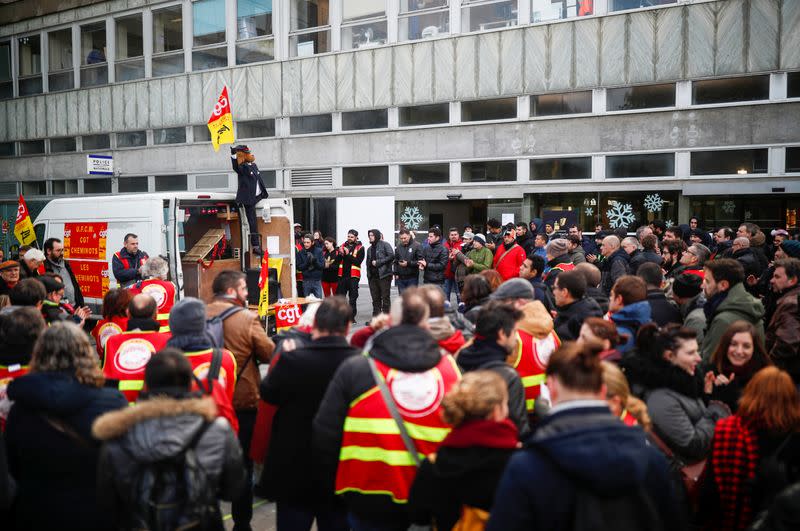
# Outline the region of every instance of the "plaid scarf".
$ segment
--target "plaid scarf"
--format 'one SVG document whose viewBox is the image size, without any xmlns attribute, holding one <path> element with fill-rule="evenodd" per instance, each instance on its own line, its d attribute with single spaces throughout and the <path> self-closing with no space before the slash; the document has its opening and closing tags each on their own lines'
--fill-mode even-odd
<svg viewBox="0 0 800 531">
<path fill-rule="evenodd" d="M 714 436 L 711 457 L 711 466 L 719 495 L 721 515 L 713 528 L 721 530 L 746 530 L 753 519 L 753 511 L 750 487 L 754 479 L 758 460 L 758 448 L 756 434 L 737 414 L 717 421 Z"/>
</svg>

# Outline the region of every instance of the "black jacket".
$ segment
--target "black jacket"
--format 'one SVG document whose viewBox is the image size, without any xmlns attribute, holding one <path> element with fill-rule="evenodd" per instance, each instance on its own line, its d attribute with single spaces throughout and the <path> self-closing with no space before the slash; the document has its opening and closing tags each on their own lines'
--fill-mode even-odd
<svg viewBox="0 0 800 531">
<path fill-rule="evenodd" d="M 322 281 L 325 282 L 333 283 L 338 281 L 338 271 L 341 259 L 337 249 L 330 252 L 323 248 L 322 255 L 323 253 L 323 264 Z"/>
<path fill-rule="evenodd" d="M 609 257 L 600 263 L 601 277 L 601 281 L 600 288 L 606 295 L 610 295 L 610 292 L 616 280 L 625 275 L 630 274 L 631 269 L 629 262 L 629 255 L 622 249 L 618 249 Z"/>
<path fill-rule="evenodd" d="M 312 450 L 312 421 L 319 408 L 328 385 L 341 364 L 349 358 L 359 354 L 359 350 L 350 346 L 344 337 L 330 336 L 319 338 L 296 350 L 283 353 L 262 382 L 260 387 L 262 400 L 278 406 L 272 425 L 272 433 L 265 463 L 263 483 L 269 487 L 271 499 L 299 502 L 306 506 L 312 505 L 316 501 L 330 500 L 333 496 L 332 490 L 326 492 L 320 487 L 333 485 L 335 474 L 328 468 L 326 477 L 316 462 Z"/>
<path fill-rule="evenodd" d="M 527 256 L 534 252 L 535 246 L 535 237 L 531 235 L 530 231 L 526 231 L 525 235 L 520 237 L 516 237 L 516 243 L 525 250 Z"/>
<path fill-rule="evenodd" d="M 331 478 L 335 477 L 341 446 L 344 421 L 354 400 L 376 385 L 366 356 L 352 356 L 341 364 L 332 379 L 313 421 L 313 452 L 324 475 Z M 427 330 L 411 325 L 399 325 L 388 329 L 375 337 L 370 353 L 375 359 L 397 370 L 414 373 L 428 371 L 442 361 L 439 346 Z M 389 495 L 346 493 L 344 497 L 350 511 L 367 520 L 382 522 L 398 522 L 400 527 L 408 518 L 405 506 L 394 503 Z M 332 481 L 325 486 L 327 492 L 333 493 L 334 487 Z"/>
<path fill-rule="evenodd" d="M 324 262 L 322 251 L 319 247 L 313 245 L 309 250 L 304 247 L 296 251 L 297 270 L 303 272 L 303 280 L 321 280 L 323 272 Z"/>
<path fill-rule="evenodd" d="M 443 284 L 445 277 L 444 273 L 449 257 L 449 253 L 440 240 L 427 246 L 423 247 L 421 251 L 422 257 L 426 262 L 426 266 L 424 270 L 423 278 L 425 283 Z"/>
<path fill-rule="evenodd" d="M 397 245 L 394 251 L 394 273 L 402 279 L 406 279 L 417 278 L 419 274 L 418 261 L 421 257 L 421 246 L 418 242 L 411 240 L 407 246 L 401 243 Z M 407 266 L 402 266 L 398 263 L 402 261 L 408 262 Z"/>
<path fill-rule="evenodd" d="M 81 292 L 80 286 L 68 260 L 63 260 L 64 267 L 67 271 L 74 288 L 75 300 L 69 302 L 74 302 L 76 309 L 85 305 L 84 298 Z M 46 272 L 53 272 L 58 273 L 53 264 L 50 260 L 46 260 L 44 264 Z"/>
<path fill-rule="evenodd" d="M 139 269 L 146 259 L 149 257 L 147 253 L 139 249 L 135 255 L 131 255 L 124 246 L 119 252 L 114 254 L 112 261 L 112 270 L 115 278 L 121 287 L 128 287 L 138 279 L 141 279 Z"/>
<path fill-rule="evenodd" d="M 369 279 L 376 278 L 384 279 L 392 276 L 392 265 L 394 261 L 394 251 L 389 243 L 383 240 L 383 236 L 381 232 L 376 229 L 369 230 L 375 235 L 375 243 L 371 244 L 367 251 L 367 274 Z M 372 265 L 372 260 L 376 261 L 376 266 Z"/>
<path fill-rule="evenodd" d="M 554 321 L 554 327 L 558 336 L 561 341 L 576 340 L 580 334 L 580 329 L 585 319 L 589 317 L 602 317 L 603 313 L 597 302 L 590 298 L 585 297 L 566 306 L 557 309 L 557 315 Z"/>
<path fill-rule="evenodd" d="M 649 262 L 654 263 L 660 267 L 663 262 L 663 258 L 655 252 L 649 251 L 641 251 L 637 250 L 630 256 L 629 265 L 631 274 L 635 275 L 641 265 Z"/>
<path fill-rule="evenodd" d="M 100 444 L 91 435 L 92 422 L 101 414 L 115 409 L 128 408 L 127 402 L 121 393 L 115 389 L 90 387 L 80 383 L 70 374 L 57 372 L 40 372 L 26 375 L 11 382 L 8 387 L 8 396 L 14 402 L 7 420 L 6 430 L 9 470 L 18 483 L 17 499 L 13 508 L 16 526 L 11 524 L 10 529 L 64 529 L 105 530 L 113 528 L 106 513 L 96 510 L 96 486 L 97 466 Z M 45 416 L 67 425 L 76 435 L 70 435 L 49 424 Z"/>
<path fill-rule="evenodd" d="M 255 163 L 244 163 L 240 166 L 237 162 L 236 155 L 231 156 L 233 171 L 237 173 L 238 179 L 236 202 L 246 206 L 254 206 L 262 199 L 268 197 L 268 193 L 261 176 L 258 168 Z M 260 193 L 257 193 L 257 183 L 260 188 Z M 251 227 L 251 231 L 256 230 Z"/>
<path fill-rule="evenodd" d="M 745 272 L 745 276 L 753 275 L 759 277 L 764 269 L 762 269 L 758 259 L 752 248 L 744 248 L 733 252 L 731 257 L 739 262 L 743 267 Z"/>
<path fill-rule="evenodd" d="M 668 300 L 663 290 L 659 289 L 649 289 L 647 292 L 647 300 L 651 308 L 651 313 L 652 319 L 660 328 L 671 323 L 682 323 L 683 321 L 680 311 L 677 305 Z"/>
<path fill-rule="evenodd" d="M 342 262 L 342 278 L 350 278 L 352 273 L 351 269 L 353 266 L 361 268 L 365 255 L 365 249 L 362 243 L 357 239 L 352 245 L 349 241 L 345 241 L 339 248 L 339 255 Z"/>
</svg>

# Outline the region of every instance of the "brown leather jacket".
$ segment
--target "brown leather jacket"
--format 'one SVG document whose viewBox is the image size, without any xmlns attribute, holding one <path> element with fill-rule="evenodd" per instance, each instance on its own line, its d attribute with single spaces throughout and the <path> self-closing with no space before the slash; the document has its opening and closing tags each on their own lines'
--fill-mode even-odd
<svg viewBox="0 0 800 531">
<path fill-rule="evenodd" d="M 237 366 L 237 373 L 241 372 L 237 380 L 233 400 L 234 410 L 251 409 L 258 408 L 260 375 L 256 361 L 266 363 L 270 360 L 274 348 L 274 344 L 267 334 L 255 313 L 246 310 L 233 314 L 223 322 L 224 338 L 224 346 L 234 354 Z M 217 298 L 207 305 L 207 317 L 211 318 L 221 313 L 226 309 L 233 305 L 233 301 Z M 255 358 L 247 362 L 251 355 Z"/>
<path fill-rule="evenodd" d="M 778 300 L 776 309 L 767 328 L 765 337 L 767 350 L 774 363 L 782 369 L 790 373 L 796 383 L 800 380 L 800 317 L 798 313 L 798 297 L 800 297 L 800 286 L 796 286 L 782 294 Z"/>
</svg>

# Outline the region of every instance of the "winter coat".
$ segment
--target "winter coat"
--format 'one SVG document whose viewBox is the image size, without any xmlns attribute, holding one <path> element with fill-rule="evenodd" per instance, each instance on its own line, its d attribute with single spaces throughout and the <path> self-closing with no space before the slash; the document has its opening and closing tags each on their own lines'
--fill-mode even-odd
<svg viewBox="0 0 800 531">
<path fill-rule="evenodd" d="M 616 281 L 621 277 L 625 275 L 630 274 L 631 270 L 629 263 L 629 255 L 622 249 L 618 249 L 609 257 L 600 263 L 601 279 L 600 288 L 605 294 L 610 296 L 611 289 Z"/>
<path fill-rule="evenodd" d="M 114 254 L 112 260 L 112 272 L 120 287 L 128 287 L 137 280 L 142 278 L 138 270 L 149 257 L 147 253 L 139 249 L 135 255 L 131 255 L 124 246 L 119 252 Z"/>
<path fill-rule="evenodd" d="M 598 304 L 592 299 L 584 297 L 570 304 L 563 307 L 559 307 L 554 322 L 555 329 L 558 336 L 561 341 L 575 340 L 579 337 L 581 327 L 585 319 L 589 317 L 602 317 L 603 313 Z"/>
<path fill-rule="evenodd" d="M 580 263 L 586 263 L 585 252 L 582 247 L 578 247 L 568 253 L 568 257 L 571 263 L 576 265 Z"/>
<path fill-rule="evenodd" d="M 356 240 L 352 245 L 349 241 L 345 241 L 338 249 L 342 267 L 342 279 L 349 279 L 352 275 L 352 267 L 360 267 L 364 261 L 365 253 L 365 249 L 360 241 Z"/>
<path fill-rule="evenodd" d="M 585 235 L 582 237 L 581 246 L 584 252 L 584 255 L 590 255 L 588 254 L 598 255 L 598 249 L 593 237 Z"/>
<path fill-rule="evenodd" d="M 317 466 L 312 449 L 312 421 L 319 407 L 328 385 L 340 365 L 349 358 L 357 355 L 361 352 L 348 344 L 346 338 L 338 336 L 319 337 L 298 350 L 283 353 L 261 384 L 262 399 L 278 407 L 272 425 L 272 433 L 265 463 L 263 483 L 271 489 L 270 498 L 310 506 L 317 502 L 330 501 L 334 490 L 326 491 L 316 486 L 333 485 L 335 477 L 327 470 L 328 476 L 322 475 L 323 469 Z"/>
<path fill-rule="evenodd" d="M 526 231 L 525 235 L 520 237 L 516 237 L 516 244 L 522 247 L 526 254 L 526 256 L 533 252 L 535 248 L 535 236 L 531 235 L 530 231 Z"/>
<path fill-rule="evenodd" d="M 454 267 L 457 265 L 454 261 L 450 259 L 451 251 L 455 250 L 460 251 L 463 245 L 463 241 L 460 238 L 457 242 L 452 242 L 448 239 L 443 241 L 443 247 L 447 250 L 448 254 L 448 259 L 445 270 L 445 279 L 449 280 L 453 280 L 455 277 L 455 271 Z"/>
<path fill-rule="evenodd" d="M 211 398 L 191 398 L 179 399 L 164 397 L 155 397 L 137 402 L 136 406 L 105 414 L 94 423 L 93 432 L 98 439 L 105 441 L 98 467 L 98 487 L 101 509 L 114 523 L 114 529 L 132 530 L 145 528 L 149 515 L 141 509 L 146 493 L 138 491 L 136 481 L 144 466 L 178 456 L 202 428 L 206 428 L 194 447 L 198 461 L 207 474 L 210 484 L 217 488 L 217 496 L 227 500 L 235 499 L 245 486 L 245 477 L 240 446 L 226 419 L 217 416 L 216 406 Z M 213 524 L 218 530 L 223 528 L 221 515 L 218 509 Z M 177 489 L 177 484 L 167 484 L 164 489 Z"/>
<path fill-rule="evenodd" d="M 45 271 L 58 274 L 64 278 L 65 282 L 68 280 L 72 282 L 73 291 L 71 295 L 65 289 L 65 297 L 77 308 L 84 306 L 84 298 L 81 292 L 80 286 L 68 261 L 62 259 L 61 263 L 56 263 L 48 259 L 44 262 Z"/>
<path fill-rule="evenodd" d="M 682 304 L 680 308 L 683 326 L 694 330 L 697 334 L 697 338 L 698 344 L 702 345 L 704 338 L 706 326 L 706 317 L 703 308 L 705 301 L 704 295 L 701 291 L 697 296 Z"/>
<path fill-rule="evenodd" d="M 508 390 L 508 400 L 509 418 L 514 424 L 518 430 L 520 439 L 524 439 L 530 431 L 523 384 L 517 371 L 506 362 L 509 353 L 493 340 L 476 339 L 475 341 L 461 350 L 455 359 L 462 371 L 467 372 L 483 369 L 492 370 L 504 379 Z"/>
<path fill-rule="evenodd" d="M 257 409 L 259 399 L 258 386 L 261 378 L 258 363 L 268 363 L 274 350 L 274 343 L 267 335 L 265 330 L 256 314 L 247 310 L 242 310 L 231 315 L 223 321 L 224 348 L 230 351 L 234 356 L 236 362 L 237 372 L 236 384 L 232 404 L 235 410 Z M 233 301 L 223 298 L 216 298 L 207 305 L 207 318 L 213 318 L 234 305 Z"/>
<path fill-rule="evenodd" d="M 732 240 L 726 240 L 717 244 L 713 253 L 712 254 L 710 259 L 729 258 L 731 253 L 732 244 Z"/>
<path fill-rule="evenodd" d="M 596 301 L 604 314 L 608 312 L 609 303 L 609 299 L 608 295 L 604 294 L 600 288 L 588 286 L 586 290 L 585 296 Z"/>
<path fill-rule="evenodd" d="M 304 280 L 321 280 L 324 266 L 324 261 L 321 249 L 313 244 L 310 249 L 306 249 L 304 246 L 296 251 L 296 267 L 298 271 L 302 272 Z"/>
<path fill-rule="evenodd" d="M 463 504 L 489 512 L 493 504 L 495 492 L 508 460 L 516 448 L 517 436 L 516 428 L 510 421 L 468 420 L 453 429 L 443 441 L 438 451 L 424 460 L 420 466 L 409 494 L 408 508 L 412 522 L 422 525 L 429 525 L 435 520 L 437 530 L 445 531 L 450 530 L 460 517 Z"/>
<path fill-rule="evenodd" d="M 449 253 L 440 240 L 422 248 L 422 258 L 426 261 L 426 265 L 424 269 L 423 277 L 424 283 L 443 284 L 445 279 L 445 271 L 449 258 Z"/>
<path fill-rule="evenodd" d="M 647 301 L 650 306 L 652 319 L 660 328 L 670 323 L 682 323 L 682 318 L 679 309 L 676 304 L 666 298 L 664 291 L 660 289 L 649 289 L 647 292 Z"/>
<path fill-rule="evenodd" d="M 495 500 L 486 531 L 559 530 L 572 529 L 572 521 L 575 511 L 577 489 L 588 489 L 603 497 L 625 494 L 642 489 L 655 504 L 654 510 L 660 515 L 665 529 L 685 529 L 669 477 L 667 462 L 657 449 L 648 444 L 644 431 L 626 426 L 612 415 L 604 403 L 589 402 L 585 405 L 560 410 L 545 418 L 525 444 L 523 450 L 516 452 L 508 463 L 495 496 Z"/>
<path fill-rule="evenodd" d="M 415 241 L 410 241 L 407 246 L 399 242 L 394 251 L 394 272 L 400 279 L 411 279 L 418 278 L 419 272 L 418 261 L 421 257 L 421 245 Z M 398 263 L 402 261 L 408 262 L 406 266 L 402 266 Z"/>
<path fill-rule="evenodd" d="M 116 389 L 91 387 L 78 382 L 73 375 L 63 372 L 39 372 L 29 374 L 12 381 L 7 388 L 8 396 L 14 402 L 7 419 L 6 430 L 9 470 L 17 482 L 17 496 L 13 509 L 15 524 L 9 527 L 15 529 L 62 529 L 66 526 L 84 530 L 106 530 L 114 527 L 107 513 L 96 510 L 98 458 L 101 444 L 92 437 L 91 426 L 97 417 L 109 411 L 129 408 L 123 395 Z M 55 427 L 48 419 L 66 426 L 72 433 Z"/>
<path fill-rule="evenodd" d="M 661 266 L 663 262 L 663 258 L 655 252 L 649 251 L 640 251 L 636 250 L 630 257 L 629 263 L 630 267 L 630 273 L 635 275 L 641 265 L 649 262 Z"/>
<path fill-rule="evenodd" d="M 333 283 L 338 282 L 339 277 L 338 275 L 338 271 L 341 260 L 341 258 L 336 248 L 331 252 L 327 251 L 324 247 L 322 250 L 323 258 L 323 268 L 321 280 L 324 282 Z"/>
<path fill-rule="evenodd" d="M 651 321 L 651 309 L 649 303 L 645 300 L 625 306 L 618 311 L 610 315 L 610 319 L 616 324 L 618 333 L 629 337 L 626 341 L 617 346 L 617 350 L 623 354 L 634 348 L 637 333 L 641 326 Z"/>
<path fill-rule="evenodd" d="M 268 192 L 259 171 L 258 166 L 254 163 L 248 163 L 238 164 L 236 156 L 232 154 L 232 165 L 233 171 L 237 173 L 238 181 L 236 200 L 237 203 L 247 206 L 255 206 L 262 199 L 268 197 Z M 254 233 L 258 231 L 256 227 L 250 227 L 250 231 Z"/>
<path fill-rule="evenodd" d="M 796 383 L 800 382 L 800 316 L 798 312 L 798 299 L 800 295 L 800 284 L 783 292 L 778 300 L 776 309 L 769 323 L 766 333 L 766 346 L 768 353 L 776 365 L 785 370 L 791 375 Z"/>
<path fill-rule="evenodd" d="M 471 305 L 466 306 L 464 313 L 464 317 L 470 322 L 474 324 L 476 323 L 479 314 L 482 308 L 482 306 L 489 302 L 489 297 L 487 296 L 476 303 Z"/>
<path fill-rule="evenodd" d="M 544 282 L 551 290 L 555 284 L 555 280 L 562 270 L 559 266 L 563 264 L 572 264 L 571 260 L 568 254 L 563 254 L 546 262 L 545 274 L 543 276 Z"/>
<path fill-rule="evenodd" d="M 732 258 L 738 261 L 743 267 L 745 272 L 745 276 L 753 275 L 759 277 L 763 270 L 760 265 L 758 259 L 751 248 L 745 248 L 744 249 L 740 249 L 732 253 Z"/>
<path fill-rule="evenodd" d="M 472 248 L 472 244 L 463 244 L 459 250 L 455 252 L 452 260 L 450 260 L 450 268 L 453 273 L 454 280 L 458 283 L 462 283 L 468 274 L 468 269 L 466 265 L 467 254 Z"/>
<path fill-rule="evenodd" d="M 707 362 L 730 324 L 737 320 L 744 320 L 754 325 L 759 333 L 760 338 L 764 339 L 764 330 L 763 321 L 764 309 L 762 303 L 746 292 L 743 283 L 738 283 L 729 289 L 724 299 L 717 307 L 709 321 L 707 316 L 708 323 L 701 349 L 703 360 Z"/>
<path fill-rule="evenodd" d="M 369 279 L 376 278 L 384 279 L 391 277 L 393 273 L 392 266 L 394 259 L 394 251 L 389 243 L 383 240 L 380 231 L 375 229 L 371 230 L 375 235 L 376 239 L 375 243 L 371 244 L 367 251 L 367 274 Z M 376 265 L 371 264 L 374 259 Z"/>
<path fill-rule="evenodd" d="M 479 273 L 484 270 L 490 269 L 492 268 L 494 255 L 489 249 L 484 246 L 480 249 L 473 248 L 467 252 L 467 257 L 475 263 L 468 269 L 469 273 Z"/>
<path fill-rule="evenodd" d="M 497 247 L 494 257 L 493 264 L 493 268 L 499 272 L 504 281 L 512 278 L 516 278 L 519 274 L 519 268 L 527 257 L 525 251 L 518 245 L 514 243 L 507 249 L 505 243 L 501 243 Z"/>
<path fill-rule="evenodd" d="M 344 421 L 354 400 L 376 385 L 366 356 L 352 356 L 341 364 L 329 384 L 313 422 L 313 453 L 318 459 L 321 475 L 334 479 L 340 454 Z M 401 324 L 390 328 L 375 336 L 370 353 L 372 357 L 392 368 L 403 372 L 418 373 L 427 371 L 439 364 L 442 358 L 438 344 L 427 331 L 417 326 Z M 401 525 L 409 519 L 404 505 L 394 503 L 389 495 L 379 494 L 360 494 L 349 492 L 344 497 L 350 511 L 364 519 L 379 522 L 397 522 Z M 323 487 L 330 493 L 334 492 L 333 479 Z"/>
</svg>

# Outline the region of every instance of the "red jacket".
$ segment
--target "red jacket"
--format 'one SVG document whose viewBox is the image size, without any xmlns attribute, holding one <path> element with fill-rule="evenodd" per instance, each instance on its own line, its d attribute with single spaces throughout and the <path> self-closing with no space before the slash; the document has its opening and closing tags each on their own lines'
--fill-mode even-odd
<svg viewBox="0 0 800 531">
<path fill-rule="evenodd" d="M 453 243 L 449 239 L 443 242 L 443 246 L 447 249 L 449 254 L 450 250 L 455 249 L 461 250 L 463 243 L 463 241 L 459 239 L 457 242 Z M 445 278 L 453 281 L 455 273 L 452 269 L 451 264 L 452 262 L 448 259 L 445 269 Z"/>
<path fill-rule="evenodd" d="M 497 246 L 494 258 L 493 267 L 502 277 L 504 281 L 509 279 L 518 277 L 520 267 L 526 258 L 526 253 L 521 246 L 515 244 L 506 252 L 505 242 Z"/>
</svg>

